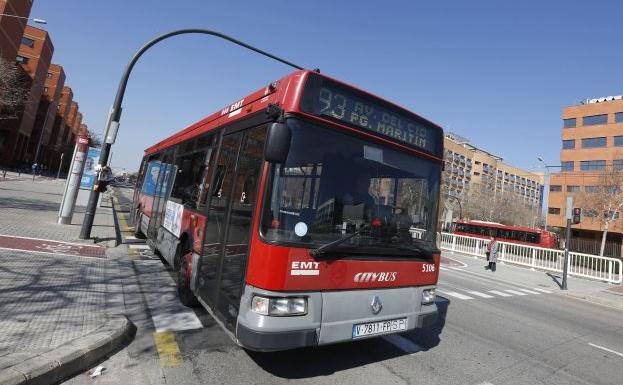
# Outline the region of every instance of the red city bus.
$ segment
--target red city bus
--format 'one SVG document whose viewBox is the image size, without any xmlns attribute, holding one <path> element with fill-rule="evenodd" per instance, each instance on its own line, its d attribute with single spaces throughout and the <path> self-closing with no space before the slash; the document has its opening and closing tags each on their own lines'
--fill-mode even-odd
<svg viewBox="0 0 623 385">
<path fill-rule="evenodd" d="M 252 350 L 267 351 L 329 344 L 408 330 L 434 324 L 436 317 L 435 291 L 441 255 L 435 244 L 443 149 L 442 128 L 398 106 L 316 72 L 304 70 L 290 74 L 145 150 L 134 200 L 137 235 L 143 235 L 177 273 L 178 294 L 183 304 L 201 303 L 241 346 Z"/>
<path fill-rule="evenodd" d="M 528 228 L 524 227 L 508 226 L 499 223 L 473 220 L 469 221 L 458 221 L 453 224 L 454 234 L 488 239 L 493 236 L 500 241 L 549 248 L 554 248 L 558 247 L 558 239 L 555 234 L 545 230 Z"/>
</svg>

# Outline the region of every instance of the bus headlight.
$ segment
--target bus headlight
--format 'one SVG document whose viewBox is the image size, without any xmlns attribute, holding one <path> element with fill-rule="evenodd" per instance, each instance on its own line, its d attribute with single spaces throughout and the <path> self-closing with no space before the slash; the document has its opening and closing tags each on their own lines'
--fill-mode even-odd
<svg viewBox="0 0 623 385">
<path fill-rule="evenodd" d="M 251 308 L 253 312 L 264 315 L 275 316 L 290 316 L 303 315 L 307 314 L 307 299 L 304 297 L 293 297 L 273 298 L 258 296 L 253 296 Z"/>
<path fill-rule="evenodd" d="M 423 305 L 427 305 L 432 303 L 435 301 L 436 293 L 435 295 L 435 290 L 434 288 L 432 289 L 427 289 L 423 290 L 422 297 L 422 303 Z"/>
</svg>

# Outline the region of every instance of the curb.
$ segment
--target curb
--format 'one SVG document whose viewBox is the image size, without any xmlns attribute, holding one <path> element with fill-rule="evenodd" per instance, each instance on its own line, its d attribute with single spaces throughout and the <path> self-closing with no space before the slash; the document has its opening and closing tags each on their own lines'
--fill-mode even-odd
<svg viewBox="0 0 623 385">
<path fill-rule="evenodd" d="M 590 295 L 577 294 L 572 292 L 562 292 L 561 295 L 576 299 L 594 304 L 597 304 L 603 306 L 620 310 L 623 310 L 623 303 L 609 300 L 594 296 Z"/>
<path fill-rule="evenodd" d="M 103 359 L 103 358 L 119 349 L 132 340 L 136 332 L 136 326 L 124 316 L 113 316 L 105 324 L 88 335 L 72 340 L 46 352 L 24 358 L 18 359 L 16 364 L 0 371 L 0 385 L 55 384 L 79 372 L 84 371 Z"/>
</svg>

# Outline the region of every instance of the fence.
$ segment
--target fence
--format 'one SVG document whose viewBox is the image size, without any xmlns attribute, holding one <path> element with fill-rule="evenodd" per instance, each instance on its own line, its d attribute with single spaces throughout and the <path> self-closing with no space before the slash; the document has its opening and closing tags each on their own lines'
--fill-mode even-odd
<svg viewBox="0 0 623 385">
<path fill-rule="evenodd" d="M 530 267 L 536 269 L 557 272 L 563 272 L 564 250 L 543 248 L 498 241 L 498 259 L 508 263 Z M 569 275 L 598 280 L 613 283 L 623 283 L 623 262 L 619 259 L 574 252 L 569 252 L 568 271 Z M 477 256 L 485 258 L 485 250 L 489 240 L 440 232 L 439 243 L 441 249 Z"/>
</svg>

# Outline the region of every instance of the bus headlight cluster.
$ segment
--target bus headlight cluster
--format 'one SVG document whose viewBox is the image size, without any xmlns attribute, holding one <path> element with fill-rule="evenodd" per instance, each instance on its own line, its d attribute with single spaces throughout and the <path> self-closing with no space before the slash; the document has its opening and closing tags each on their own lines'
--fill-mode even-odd
<svg viewBox="0 0 623 385">
<path fill-rule="evenodd" d="M 435 301 L 436 293 L 435 295 L 435 290 L 434 288 L 432 289 L 427 289 L 423 290 L 422 297 L 422 303 L 423 305 L 427 305 L 432 303 Z"/>
<path fill-rule="evenodd" d="M 253 312 L 264 315 L 273 316 L 290 316 L 303 315 L 307 314 L 307 299 L 304 297 L 292 297 L 274 298 L 258 296 L 253 296 L 251 308 Z"/>
</svg>

